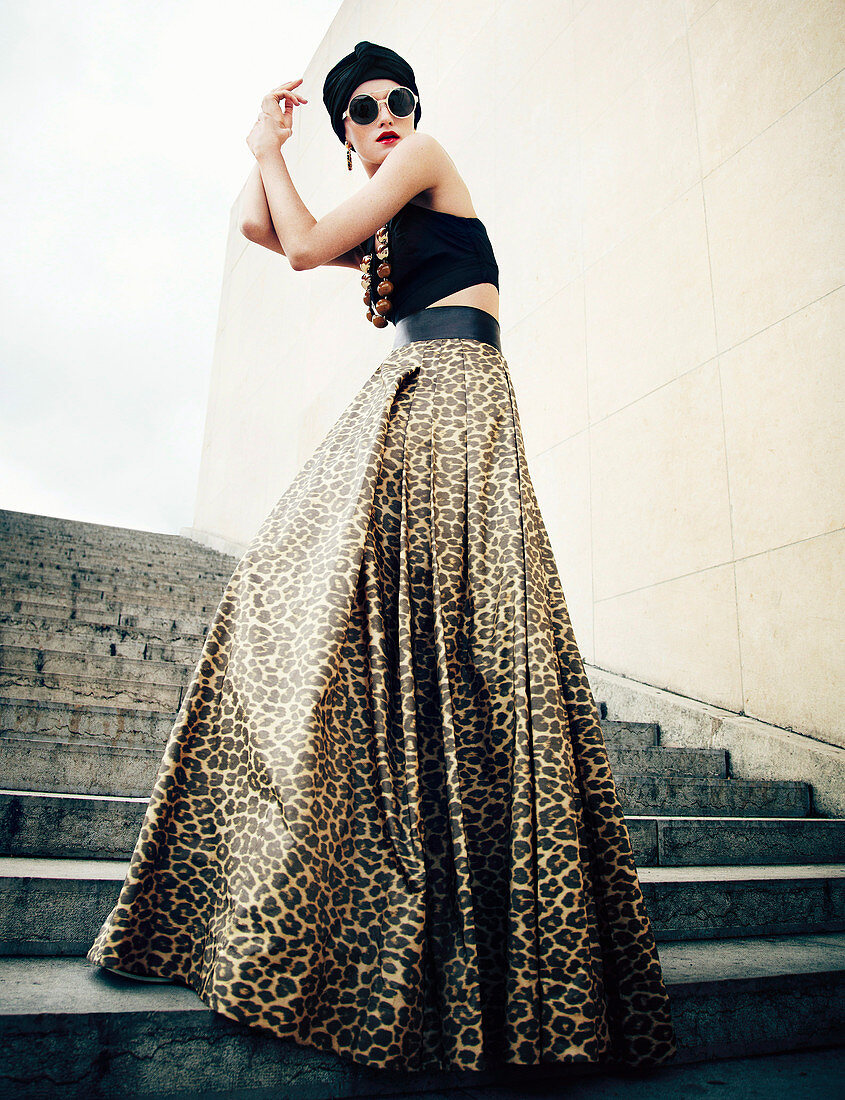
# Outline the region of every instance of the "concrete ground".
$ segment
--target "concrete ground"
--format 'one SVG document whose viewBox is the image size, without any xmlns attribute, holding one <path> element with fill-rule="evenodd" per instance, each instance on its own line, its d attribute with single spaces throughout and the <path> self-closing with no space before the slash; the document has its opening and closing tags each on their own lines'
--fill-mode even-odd
<svg viewBox="0 0 845 1100">
<path fill-rule="evenodd" d="M 433 1092 L 404 1092 L 400 1094 L 379 1094 L 378 1100 L 558 1100 L 716 1100 L 845 1100 L 845 1046 L 826 1050 L 791 1052 L 745 1058 L 735 1058 L 663 1068 L 651 1071 L 562 1076 L 556 1080 L 531 1085 L 469 1086 Z M 270 1095 L 263 1090 L 238 1090 L 225 1093 L 179 1094 L 179 1100 L 270 1100 Z M 366 1100 L 363 1094 L 355 1100 Z"/>
</svg>

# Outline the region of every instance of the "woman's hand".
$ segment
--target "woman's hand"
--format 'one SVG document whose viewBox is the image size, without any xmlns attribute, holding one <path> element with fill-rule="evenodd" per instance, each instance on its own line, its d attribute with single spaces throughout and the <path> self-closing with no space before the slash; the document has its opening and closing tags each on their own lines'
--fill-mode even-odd
<svg viewBox="0 0 845 1100">
<path fill-rule="evenodd" d="M 263 97 L 258 117 L 246 140 L 250 149 L 257 158 L 269 151 L 278 152 L 291 135 L 293 127 L 293 107 L 309 102 L 293 89 L 302 83 L 302 78 L 275 87 Z M 279 105 L 282 99 L 285 103 L 285 110 Z"/>
</svg>

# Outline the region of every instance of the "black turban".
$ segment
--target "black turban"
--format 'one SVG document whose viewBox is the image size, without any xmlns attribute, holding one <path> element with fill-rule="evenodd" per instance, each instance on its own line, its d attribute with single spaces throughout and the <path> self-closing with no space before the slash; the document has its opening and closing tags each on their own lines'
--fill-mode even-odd
<svg viewBox="0 0 845 1100">
<path fill-rule="evenodd" d="M 324 80 L 323 99 L 330 116 L 333 129 L 343 143 L 346 139 L 343 116 L 355 87 L 368 80 L 382 78 L 392 79 L 409 88 L 419 97 L 418 90 L 412 68 L 402 57 L 390 49 L 367 41 L 361 41 L 355 46 L 354 51 L 342 58 L 329 72 Z M 414 119 L 416 125 L 421 117 L 421 105 L 417 102 Z"/>
</svg>

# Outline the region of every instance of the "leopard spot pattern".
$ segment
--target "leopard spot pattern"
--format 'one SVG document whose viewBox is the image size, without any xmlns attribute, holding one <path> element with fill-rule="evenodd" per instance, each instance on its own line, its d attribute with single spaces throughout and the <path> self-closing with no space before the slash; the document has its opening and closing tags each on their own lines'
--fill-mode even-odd
<svg viewBox="0 0 845 1100">
<path fill-rule="evenodd" d="M 572 628 L 553 554 L 530 478 L 513 387 L 503 354 L 481 341 L 450 338 L 415 342 L 392 351 L 374 371 L 266 518 L 227 584 L 169 739 L 122 891 L 87 955 L 92 962 L 182 982 L 225 1016 L 368 1066 L 404 1070 L 481 1070 L 501 1063 L 584 1062 L 643 1067 L 665 1063 L 677 1053 L 669 1000 L 593 698 Z"/>
</svg>

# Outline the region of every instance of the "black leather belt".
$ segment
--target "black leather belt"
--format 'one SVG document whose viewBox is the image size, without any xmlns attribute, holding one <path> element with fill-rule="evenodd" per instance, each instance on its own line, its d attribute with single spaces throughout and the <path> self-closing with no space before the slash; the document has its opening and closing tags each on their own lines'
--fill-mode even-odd
<svg viewBox="0 0 845 1100">
<path fill-rule="evenodd" d="M 477 307 L 461 306 L 431 306 L 409 315 L 396 323 L 393 350 L 415 341 L 449 338 L 475 339 L 493 346 L 502 353 L 499 321 L 489 313 Z"/>
</svg>

